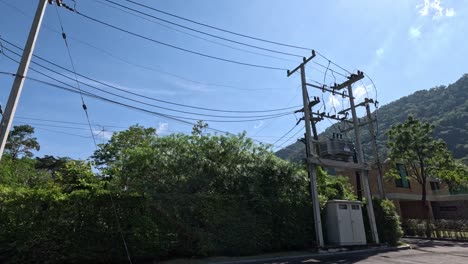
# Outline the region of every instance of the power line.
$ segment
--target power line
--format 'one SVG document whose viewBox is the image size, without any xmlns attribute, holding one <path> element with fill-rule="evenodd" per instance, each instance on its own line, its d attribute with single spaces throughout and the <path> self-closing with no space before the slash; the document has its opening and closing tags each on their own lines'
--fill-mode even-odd
<svg viewBox="0 0 468 264">
<path fill-rule="evenodd" d="M 197 118 L 185 117 L 179 116 L 166 114 L 153 111 L 138 107 L 123 103 L 107 98 L 88 92 L 81 91 L 88 96 L 92 97 L 124 106 L 130 108 L 150 113 L 164 117 L 174 119 L 181 119 L 192 120 L 197 121 L 201 119 Z M 211 122 L 226 123 L 230 123 L 251 122 L 265 120 L 272 119 L 288 115 L 290 114 L 279 114 L 279 115 L 253 119 L 235 120 L 218 120 L 204 119 L 204 121 Z M 48 75 L 40 72 L 31 67 L 30 66 L 30 70 L 31 70 L 40 74 L 55 81 L 59 82 L 67 86 L 71 86 L 70 85 Z M 27 78 L 35 81 L 40 82 L 45 84 L 54 85 L 38 79 L 32 78 Z M 64 89 L 66 87 L 61 86 L 55 85 L 55 87 Z M 73 92 L 80 92 L 75 89 Z M 132 101 L 140 102 L 136 100 L 132 100 Z M 69 87 L 64 90 L 70 89 Z M 11 73 L 5 73 L 10 75 Z M 0 72 L 4 74 L 4 72 Z M 127 99 L 130 100 L 132 99 Z"/>
<path fill-rule="evenodd" d="M 97 147 L 97 145 L 95 137 L 92 129 L 88 111 L 87 112 L 87 107 L 84 100 L 78 79 L 74 63 L 68 43 L 66 37 L 66 33 L 65 33 L 62 21 L 60 14 L 58 10 L 58 5 L 55 5 L 55 8 L 56 12 L 59 22 L 62 33 L 62 37 L 67 50 L 67 52 L 73 72 L 77 86 L 77 87 L 80 92 L 80 96 L 82 104 L 82 107 L 85 113 L 86 117 L 92 137 L 95 147 Z M 128 251 L 127 249 L 127 253 L 128 255 Z"/>
<path fill-rule="evenodd" d="M 294 109 L 300 106 L 287 107 L 275 109 L 259 110 L 229 110 L 217 109 L 187 105 L 159 99 L 132 92 L 125 89 L 120 88 L 114 85 L 111 85 L 81 74 L 75 73 L 79 76 L 83 78 L 108 87 L 114 89 L 136 96 L 147 99 L 168 104 L 189 108 L 201 110 L 218 112 L 231 113 L 259 113 L 274 112 Z M 32 55 L 35 57 L 54 66 L 66 71 L 71 72 L 70 70 L 49 60 L 43 58 L 37 55 Z M 22 50 L 19 46 L 12 43 L 1 37 L 0 36 L 0 40 L 2 40 L 6 43 L 20 50 Z M 35 62 L 32 62 L 35 64 L 54 72 L 54 71 L 50 69 Z M 20 56 L 19 54 L 5 47 L 5 49 L 14 54 Z M 85 85 L 96 88 L 97 89 L 101 89 L 94 86 L 90 86 L 88 83 L 79 82 Z M 57 73 L 57 74 L 69 79 L 71 77 Z"/>
<path fill-rule="evenodd" d="M 63 134 L 73 136 L 89 139 L 91 139 L 91 137 L 90 136 L 86 136 L 72 133 L 65 132 L 51 129 L 42 127 L 37 127 L 37 125 L 35 125 L 34 128 L 37 129 L 43 130 L 51 132 Z M 26 122 L 14 122 L 17 123 L 21 124 L 32 125 Z"/>
<path fill-rule="evenodd" d="M 135 63 L 128 60 L 104 49 L 96 46 L 90 43 L 75 37 L 71 36 L 67 36 L 67 38 L 96 50 L 114 59 L 135 67 L 171 76 L 185 81 L 190 82 L 201 85 L 208 86 L 227 88 L 244 91 L 248 91 L 279 90 L 284 88 L 261 88 L 251 89 L 243 88 L 238 86 L 226 84 L 208 83 L 191 79 L 165 70 L 158 69 L 148 66 Z M 1 0 L 0 2 L 25 17 L 30 18 L 30 16 L 15 6 Z M 60 32 L 51 27 L 44 23 L 43 27 L 48 30 L 57 34 L 61 34 Z M 318 69 L 312 68 L 316 70 Z"/>
<path fill-rule="evenodd" d="M 18 123 L 23 123 L 36 126 L 43 126 L 55 128 L 71 129 L 74 130 L 80 130 L 85 131 L 83 130 L 89 131 L 89 129 L 87 128 L 80 127 L 64 126 L 60 125 L 44 124 L 32 122 L 15 121 Z M 95 133 L 93 132 L 97 130 L 92 130 L 93 135 Z"/>
<path fill-rule="evenodd" d="M 213 26 L 186 18 L 158 9 L 130 0 L 125 0 L 139 6 L 161 13 L 177 18 L 183 20 L 196 24 L 213 29 L 227 33 L 247 38 L 259 41 L 277 45 L 293 48 L 299 49 L 306 50 L 310 51 L 312 49 L 309 48 L 292 45 L 273 41 L 255 37 L 244 34 L 238 33 L 228 30 Z"/>
<path fill-rule="evenodd" d="M 86 128 L 81 127 L 83 126 L 87 126 L 87 123 L 79 122 L 75 122 L 63 120 L 56 120 L 39 118 L 19 116 L 15 116 L 15 122 L 18 123 L 29 124 L 37 126 L 43 126 L 47 127 L 52 125 L 49 123 L 54 123 L 72 125 L 77 125 L 75 126 L 58 126 L 54 125 L 53 127 L 76 130 L 89 130 Z M 128 129 L 129 126 L 125 126 L 107 125 L 103 124 L 93 123 L 92 125 L 95 127 L 99 127 Z M 270 138 L 277 139 L 281 137 L 277 136 L 249 136 L 249 138 Z M 179 133 L 187 133 L 187 131 L 173 130 L 164 130 L 164 132 Z M 105 131 L 112 132 L 120 132 L 115 130 L 107 130 Z M 28 120 L 36 121 L 38 122 L 27 122 Z M 16 121 L 16 119 L 24 120 L 26 121 Z M 92 137 L 87 137 L 90 138 Z"/>
<path fill-rule="evenodd" d="M 270 66 L 255 64 L 237 61 L 207 54 L 191 50 L 167 43 L 148 37 L 142 35 L 119 27 L 89 16 L 79 12 L 75 11 L 73 12 L 89 20 L 93 21 L 97 23 L 114 29 L 140 38 L 161 45 L 182 51 L 193 54 L 212 59 L 226 62 L 250 67 L 267 69 L 271 70 L 275 70 L 286 71 L 286 68 L 282 68 Z"/>
<path fill-rule="evenodd" d="M 281 149 L 283 146 L 284 145 L 288 142 L 298 134 L 306 127 L 304 126 L 302 126 L 301 129 L 300 129 L 297 131 L 290 137 L 281 144 L 276 148 Z M 288 150 L 287 146 L 285 149 L 284 147 L 284 150 Z M 298 153 L 300 152 L 295 152 Z M 301 152 L 300 154 L 302 154 Z"/>
<path fill-rule="evenodd" d="M 22 119 L 27 120 L 40 121 L 58 123 L 70 124 L 79 125 L 89 125 L 86 123 L 79 122 L 75 122 L 60 120 L 55 120 L 39 118 L 27 117 L 19 116 L 15 116 L 15 119 Z M 91 125 L 96 126 L 101 126 L 117 128 L 126 128 L 128 127 L 111 125 L 98 124 L 94 123 Z"/>
<path fill-rule="evenodd" d="M 219 120 L 210 120 L 206 119 L 205 121 L 218 122 L 236 122 L 257 121 L 275 118 L 288 115 L 292 115 L 293 113 L 288 111 L 286 112 L 277 113 L 265 115 L 247 116 L 233 116 L 217 115 L 197 113 L 180 110 L 169 108 L 147 103 L 142 101 L 120 95 L 83 82 L 79 81 L 78 82 L 91 88 L 100 91 L 117 97 L 123 99 L 131 101 L 145 105 L 171 111 L 201 116 L 228 118 L 238 119 L 243 118 L 256 118 L 258 119 L 238 120 L 225 121 Z M 74 80 L 70 77 L 55 71 L 43 65 L 36 62 L 32 61 L 32 63 L 63 77 L 72 80 Z M 5 54 L 4 54 L 7 58 L 13 61 L 19 63 L 17 61 Z M 111 87 L 115 87 L 115 89 L 121 89 L 114 86 L 108 85 L 104 83 L 98 82 L 104 85 Z M 193 120 L 199 120 L 199 118 L 180 117 Z M 60 81 L 59 82 L 63 84 L 68 85 L 68 84 Z M 13 53 L 15 53 L 7 48 L 6 49 Z M 45 77 L 51 78 L 49 75 Z M 56 78 L 52 80 L 58 81 Z"/>
<path fill-rule="evenodd" d="M 352 74 L 351 72 L 346 69 L 342 67 L 336 63 L 329 59 L 325 56 L 319 52 L 317 51 L 316 50 L 316 54 L 318 54 L 318 55 L 326 60 L 327 60 L 332 64 L 344 71 L 348 73 L 348 74 Z"/>
<path fill-rule="evenodd" d="M 80 83 L 78 80 L 74 63 L 68 43 L 66 38 L 66 34 L 64 31 L 62 20 L 60 14 L 58 10 L 58 3 L 55 8 L 58 18 L 62 32 L 62 37 L 67 50 L 68 55 L 73 71 L 78 90 L 80 94 L 82 105 L 83 110 L 84 110 L 91 134 L 96 151 L 98 147 L 95 138 L 94 132 L 92 128 L 86 104 L 85 104 L 81 88 L 80 87 Z M 123 234 L 123 231 L 121 227 L 120 222 L 111 193 L 109 191 L 110 200 L 111 198 L 111 203 L 114 213 L 119 231 L 129 263 L 132 264 L 131 256 L 128 247 L 126 240 Z"/>
<path fill-rule="evenodd" d="M 294 126 L 289 130 L 282 136 L 277 140 L 272 144 L 274 145 L 276 144 L 280 141 L 292 131 L 297 125 L 297 124 Z"/>
<path fill-rule="evenodd" d="M 165 24 L 161 23 L 155 21 L 129 11 L 110 4 L 107 4 L 98 0 L 96 2 L 106 6 L 120 11 L 145 20 L 158 25 L 189 36 L 200 39 L 204 41 L 235 50 L 257 55 L 260 56 L 272 58 L 280 60 L 292 62 L 297 62 L 292 60 L 291 60 L 279 57 L 261 53 L 256 52 L 240 48 L 228 45 L 218 42 L 187 32 L 178 29 L 174 27 L 169 26 Z"/>
<path fill-rule="evenodd" d="M 254 135 L 255 136 L 259 134 L 262 131 L 268 127 L 273 123 L 279 119 L 277 119 L 269 121 L 266 125 L 265 123 Z M 299 89 L 301 85 L 298 85 L 296 89 L 296 91 L 294 95 L 288 102 L 286 106 L 289 106 L 297 96 L 299 91 Z M 299 106 L 298 106 L 294 108 L 301 107 Z"/>
<path fill-rule="evenodd" d="M 166 119 L 175 121 L 187 125 L 194 126 L 195 124 L 178 117 L 160 113 L 142 108 L 130 105 L 116 101 L 91 93 L 83 91 L 83 95 L 113 104 L 115 104 L 127 108 L 158 116 Z M 80 93 L 76 88 L 70 88 L 70 85 L 65 83 L 67 87 L 48 82 L 31 77 L 22 77 L 24 78 L 53 87 L 59 89 L 73 93 Z M 208 127 L 207 129 L 223 134 L 235 136 L 233 133 L 214 128 Z M 254 141 L 264 145 L 273 145 L 271 144 L 260 141 L 261 140 L 251 139 Z M 0 72 L 0 74 L 4 74 L 14 76 L 17 74 L 6 72 Z M 287 150 L 291 152 L 300 153 L 297 151 Z M 40 72 L 31 68 L 31 70 L 40 73 Z M 42 75 L 47 76 L 46 73 Z M 54 79 L 53 77 L 50 78 Z"/>
<path fill-rule="evenodd" d="M 259 41 L 276 45 L 309 51 L 313 49 L 310 48 L 284 43 L 269 40 L 262 38 L 252 36 L 240 33 L 225 29 L 200 22 L 190 19 L 165 11 L 143 4 L 130 0 L 126 0 L 126 1 L 134 4 L 163 14 L 180 19 L 185 21 L 216 30 L 234 35 Z M 351 72 L 347 70 L 343 67 L 334 62 L 325 56 L 321 53 L 316 51 L 317 54 L 337 67 L 351 75 Z M 320 63 L 314 62 L 316 64 L 323 67 Z M 108 0 L 104 0 L 104 1 L 112 2 Z M 345 78 L 347 76 L 341 75 Z"/>
<path fill-rule="evenodd" d="M 215 38 L 241 45 L 270 52 L 295 57 L 302 58 L 303 56 L 301 55 L 284 52 L 279 51 L 261 47 L 259 46 L 249 44 L 222 37 L 199 30 L 182 25 L 171 21 L 160 18 L 155 16 L 132 8 L 115 2 L 110 0 L 104 0 L 102 1 L 108 2 L 120 7 L 152 18 L 179 27 L 192 31 L 205 35 Z"/>
</svg>

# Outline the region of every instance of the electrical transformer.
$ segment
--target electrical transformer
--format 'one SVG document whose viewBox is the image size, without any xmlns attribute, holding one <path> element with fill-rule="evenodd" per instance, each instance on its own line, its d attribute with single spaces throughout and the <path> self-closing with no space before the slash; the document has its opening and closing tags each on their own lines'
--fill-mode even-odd
<svg viewBox="0 0 468 264">
<path fill-rule="evenodd" d="M 342 137 L 338 137 L 330 139 L 329 138 L 319 141 L 319 153 L 320 157 L 329 159 L 345 161 L 349 161 L 354 154 L 354 147 L 352 142 L 348 140 L 342 139 Z"/>
</svg>

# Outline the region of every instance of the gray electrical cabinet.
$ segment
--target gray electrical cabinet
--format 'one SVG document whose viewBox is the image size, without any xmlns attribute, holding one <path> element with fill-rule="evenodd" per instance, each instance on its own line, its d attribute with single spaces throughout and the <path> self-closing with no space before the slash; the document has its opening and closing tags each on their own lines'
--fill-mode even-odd
<svg viewBox="0 0 468 264">
<path fill-rule="evenodd" d="M 366 244 L 366 237 L 363 219 L 361 202 L 357 201 L 335 200 L 331 200 L 327 202 L 326 211 L 326 222 L 328 243 L 334 245 L 357 245 Z"/>
</svg>

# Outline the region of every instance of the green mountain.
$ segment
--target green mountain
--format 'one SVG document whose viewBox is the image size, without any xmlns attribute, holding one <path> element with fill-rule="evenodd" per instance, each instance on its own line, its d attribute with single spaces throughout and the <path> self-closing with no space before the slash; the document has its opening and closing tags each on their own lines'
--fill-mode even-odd
<svg viewBox="0 0 468 264">
<path fill-rule="evenodd" d="M 447 144 L 454 157 L 468 163 L 468 74 L 466 74 L 454 83 L 448 86 L 439 86 L 426 90 L 421 90 L 392 102 L 381 107 L 373 114 L 377 116 L 378 124 L 378 134 L 377 139 L 380 152 L 385 159 L 387 151 L 385 144 L 386 140 L 385 132 L 394 124 L 402 122 L 406 119 L 409 114 L 421 120 L 429 122 L 435 125 L 434 133 L 434 137 L 443 139 Z M 297 162 L 304 158 L 304 144 L 299 141 L 289 146 L 276 152 L 279 157 Z M 365 153 L 368 158 L 372 158 L 370 138 L 367 127 L 363 126 L 361 130 L 362 132 L 362 139 Z M 324 131 L 320 136 L 328 136 L 334 133 L 339 133 L 339 124 L 335 124 Z M 354 136 L 351 132 L 343 136 L 352 139 Z"/>
</svg>

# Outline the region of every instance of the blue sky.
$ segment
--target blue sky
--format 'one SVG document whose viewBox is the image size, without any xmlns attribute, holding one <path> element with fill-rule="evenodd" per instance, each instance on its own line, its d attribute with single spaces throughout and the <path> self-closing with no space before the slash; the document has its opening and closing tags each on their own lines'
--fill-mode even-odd
<svg viewBox="0 0 468 264">
<path fill-rule="evenodd" d="M 467 7 L 462 1 L 406 0 L 311 1 L 303 0 L 280 1 L 264 0 L 210 1 L 184 1 L 180 0 L 152 1 L 140 0 L 144 4 L 214 26 L 261 38 L 315 49 L 348 70 L 362 70 L 372 78 L 378 90 L 378 101 L 385 104 L 418 90 L 452 83 L 468 70 L 468 53 L 464 32 L 468 32 Z M 301 104 L 300 79 L 297 74 L 287 78 L 285 71 L 261 69 L 222 62 L 162 46 L 106 27 L 64 10 L 59 10 L 77 72 L 88 77 L 146 96 L 177 103 L 200 107 L 228 110 L 261 110 L 282 108 Z M 89 129 L 84 125 L 32 120 L 27 118 L 86 123 L 79 95 L 59 90 L 27 79 L 14 123 L 28 122 L 37 128 L 36 133 L 41 145 L 40 155 L 48 154 L 86 159 L 94 149 Z M 301 59 L 242 46 L 181 29 L 175 30 L 120 11 L 99 0 L 77 0 L 76 8 L 84 14 L 151 38 L 184 48 L 211 55 L 249 63 L 291 69 L 298 65 Z M 112 133 L 136 123 L 157 128 L 160 135 L 176 132 L 188 133 L 192 128 L 186 124 L 85 97 L 94 132 L 98 142 L 104 142 Z M 23 47 L 26 40 L 37 3 L 33 0 L 16 1 L 0 0 L 0 37 Z M 294 126 L 299 115 L 289 115 L 270 120 L 234 123 L 222 123 L 208 122 L 210 127 L 233 133 L 245 132 L 256 140 L 273 144 Z M 49 4 L 37 43 L 35 54 L 67 68 L 71 68 L 66 48 L 60 35 L 60 26 L 55 8 Z M 310 56 L 309 51 L 283 47 L 231 35 L 199 26 L 138 7 L 124 0 L 114 1 L 180 24 L 230 39 L 284 52 Z M 307 68 L 307 78 L 322 83 L 341 82 L 343 78 L 317 65 L 311 62 Z M 368 78 L 353 86 L 358 98 L 376 97 L 376 93 Z M 349 104 L 341 98 L 323 94 L 326 111 L 333 113 Z M 13 79 L 9 76 L 0 75 L 0 102 L 4 108 Z M 200 116 L 170 112 L 100 93 L 109 98 L 162 113 L 204 119 Z M 129 97 L 165 107 L 206 114 L 230 115 L 173 106 L 119 93 Z M 0 55 L 0 70 L 15 73 L 18 65 Z M 294 142 L 297 137 L 289 139 L 292 134 L 301 129 L 300 125 L 275 146 Z M 237 49 L 222 46 L 186 34 L 187 32 Z M 45 77 L 30 71 L 28 76 L 52 82 Z M 72 80 L 54 75 L 71 86 L 77 86 Z M 322 97 L 322 91 L 311 89 L 309 95 Z M 54 70 L 73 79 L 73 75 L 55 67 Z M 313 60 L 327 66 L 328 60 L 318 57 Z M 331 124 L 323 120 L 318 127 L 320 131 Z M 83 85 L 82 90 L 96 92 Z M 103 85 L 95 84 L 98 88 L 109 89 Z M 18 51 L 3 42 L 4 47 Z M 68 5 L 73 5 L 71 0 L 64 0 Z M 277 57 L 260 56 L 251 52 Z M 336 67 L 331 67 L 338 72 L 345 73 Z M 38 70 L 52 74 L 35 66 Z M 15 55 L 5 52 L 16 59 Z"/>
</svg>

